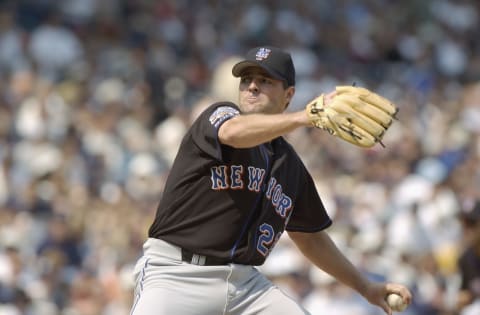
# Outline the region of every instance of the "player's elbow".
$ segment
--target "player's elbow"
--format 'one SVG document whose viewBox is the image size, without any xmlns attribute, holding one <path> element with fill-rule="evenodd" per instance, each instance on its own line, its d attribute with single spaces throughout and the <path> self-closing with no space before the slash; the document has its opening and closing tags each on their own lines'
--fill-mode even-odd
<svg viewBox="0 0 480 315">
<path fill-rule="evenodd" d="M 229 147 L 238 148 L 244 148 L 249 147 L 243 143 L 240 138 L 233 133 L 229 132 L 220 133 L 220 131 L 218 137 L 221 144 L 231 146 Z"/>
<path fill-rule="evenodd" d="M 229 121 L 225 122 L 220 128 L 218 132 L 218 138 L 221 144 L 227 145 L 236 148 L 244 148 L 246 147 L 242 140 L 241 135 L 241 131 L 236 125 L 233 121 L 233 124 L 230 119 Z"/>
</svg>

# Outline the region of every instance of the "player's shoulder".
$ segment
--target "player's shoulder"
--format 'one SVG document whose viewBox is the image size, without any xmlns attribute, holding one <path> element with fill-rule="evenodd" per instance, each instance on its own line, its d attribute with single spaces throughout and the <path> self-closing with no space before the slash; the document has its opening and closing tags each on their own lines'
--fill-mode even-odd
<svg viewBox="0 0 480 315">
<path fill-rule="evenodd" d="M 227 101 L 224 101 L 220 102 L 216 102 L 211 104 L 207 106 L 202 110 L 198 116 L 198 118 L 201 117 L 208 117 L 212 115 L 214 113 L 239 113 L 240 111 L 238 106 L 234 103 Z"/>
<path fill-rule="evenodd" d="M 219 112 L 219 113 L 224 112 L 228 113 L 229 112 L 233 112 L 239 114 L 240 112 L 239 108 L 235 103 L 226 101 L 222 101 L 224 102 L 218 102 L 214 103 L 208 107 L 205 111 L 208 113 Z"/>
<path fill-rule="evenodd" d="M 224 101 L 226 102 L 217 102 L 207 107 L 201 115 L 202 119 L 207 119 L 210 123 L 212 125 L 218 128 L 224 121 L 240 114 L 240 111 L 237 105 L 231 102 Z"/>
<path fill-rule="evenodd" d="M 289 160 L 297 165 L 302 165 L 303 167 L 303 162 L 300 156 L 292 144 L 287 141 L 284 137 L 279 137 L 275 139 L 275 147 L 278 154 L 287 156 Z"/>
<path fill-rule="evenodd" d="M 293 146 L 282 136 L 280 136 L 274 140 L 274 144 L 276 148 L 281 150 L 287 153 L 288 154 L 297 156 L 297 153 Z"/>
</svg>

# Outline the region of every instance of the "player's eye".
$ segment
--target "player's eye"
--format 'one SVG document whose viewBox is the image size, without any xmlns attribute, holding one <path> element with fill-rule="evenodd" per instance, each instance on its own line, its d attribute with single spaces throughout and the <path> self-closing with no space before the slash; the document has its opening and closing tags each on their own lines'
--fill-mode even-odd
<svg viewBox="0 0 480 315">
<path fill-rule="evenodd" d="M 261 83 L 264 84 L 272 84 L 273 82 L 271 79 L 264 77 L 263 76 L 260 80 Z"/>
<path fill-rule="evenodd" d="M 271 78 L 264 76 L 253 76 L 248 75 L 241 77 L 240 81 L 242 83 L 240 84 L 248 85 L 255 81 L 256 84 L 263 85 L 271 85 L 273 84 L 273 80 Z"/>
<path fill-rule="evenodd" d="M 241 82 L 243 84 L 249 84 L 252 80 L 252 78 L 248 76 L 244 76 L 246 77 L 241 77 L 240 83 Z"/>
</svg>

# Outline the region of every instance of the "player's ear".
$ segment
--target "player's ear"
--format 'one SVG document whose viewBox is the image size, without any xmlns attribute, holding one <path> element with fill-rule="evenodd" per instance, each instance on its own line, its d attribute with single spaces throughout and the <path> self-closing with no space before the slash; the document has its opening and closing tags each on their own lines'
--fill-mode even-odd
<svg viewBox="0 0 480 315">
<path fill-rule="evenodd" d="M 295 93 L 295 87 L 291 86 L 285 90 L 285 92 L 286 104 L 284 109 L 286 109 L 290 103 Z"/>
</svg>

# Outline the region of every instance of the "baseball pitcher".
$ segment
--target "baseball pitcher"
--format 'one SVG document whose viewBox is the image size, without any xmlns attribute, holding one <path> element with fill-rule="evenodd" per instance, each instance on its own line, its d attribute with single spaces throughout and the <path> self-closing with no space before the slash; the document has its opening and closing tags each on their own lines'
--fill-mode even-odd
<svg viewBox="0 0 480 315">
<path fill-rule="evenodd" d="M 398 293 L 407 305 L 412 296 L 407 288 L 399 284 L 371 282 L 362 275 L 337 248 L 325 231 L 332 223 L 316 190 L 311 176 L 295 151 L 282 135 L 301 127 L 316 127 L 360 147 L 370 147 L 381 142 L 396 113 L 396 107 L 384 98 L 363 88 L 341 87 L 326 95 L 320 95 L 307 105 L 305 110 L 289 113 L 285 111 L 295 92 L 295 70 L 290 54 L 276 47 L 267 46 L 250 49 L 245 59 L 235 64 L 232 70 L 233 75 L 240 78 L 238 103 L 220 102 L 212 104 L 195 121 L 184 137 L 173 165 L 162 197 L 135 270 L 136 286 L 131 315 L 297 315 L 309 313 L 261 274 L 255 266 L 262 265 L 285 230 L 302 253 L 315 265 L 358 292 L 371 303 L 380 307 L 389 315 L 392 311 L 386 301 L 387 294 Z"/>
</svg>

